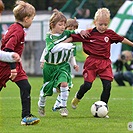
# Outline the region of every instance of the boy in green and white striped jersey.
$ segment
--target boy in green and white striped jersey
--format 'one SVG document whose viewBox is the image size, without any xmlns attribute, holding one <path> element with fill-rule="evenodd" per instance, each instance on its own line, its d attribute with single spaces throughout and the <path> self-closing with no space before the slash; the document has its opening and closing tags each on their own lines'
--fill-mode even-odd
<svg viewBox="0 0 133 133">
<path fill-rule="evenodd" d="M 62 13 L 57 10 L 55 10 L 51 17 L 49 23 L 50 31 L 51 32 L 46 35 L 46 43 L 44 59 L 45 60 L 43 68 L 43 75 L 44 83 L 40 91 L 40 94 L 38 103 L 39 109 L 39 114 L 42 116 L 46 115 L 45 114 L 46 96 L 51 96 L 53 93 L 53 88 L 57 88 L 60 92 L 61 99 L 60 108 L 60 112 L 61 116 L 67 116 L 68 114 L 67 107 L 67 103 L 69 92 L 69 88 L 68 83 L 70 86 L 71 82 L 71 70 L 70 66 L 69 61 L 72 56 L 73 52 L 75 46 L 71 43 L 66 43 L 69 42 L 69 38 L 71 34 L 76 34 L 80 33 L 83 38 L 83 35 L 87 37 L 88 35 L 87 33 L 82 30 L 75 30 L 71 31 L 69 30 L 65 30 L 66 24 L 67 19 L 66 18 Z M 72 58 L 72 62 L 73 66 L 76 65 L 73 59 Z"/>
<path fill-rule="evenodd" d="M 66 26 L 66 28 L 64 29 L 69 30 L 73 30 L 78 29 L 78 24 L 79 26 L 77 19 L 76 21 L 76 16 L 73 20 L 72 18 L 67 19 Z M 60 93 L 57 97 L 57 98 L 53 107 L 52 108 L 53 111 L 57 111 L 60 107 L 61 99 Z M 76 46 L 73 51 L 73 55 L 72 59 L 73 57 L 73 62 L 76 62 L 73 64 L 77 64 L 76 61 L 75 57 L 76 55 Z M 76 70 L 74 71 L 77 71 L 79 70 L 79 66 L 78 65 L 74 65 L 74 67 L 72 67 Z M 53 92 L 57 92 L 57 89 L 54 89 Z"/>
</svg>

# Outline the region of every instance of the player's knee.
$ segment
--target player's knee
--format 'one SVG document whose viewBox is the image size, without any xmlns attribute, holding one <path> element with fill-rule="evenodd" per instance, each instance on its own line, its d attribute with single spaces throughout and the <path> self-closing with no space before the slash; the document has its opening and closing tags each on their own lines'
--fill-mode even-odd
<svg viewBox="0 0 133 133">
<path fill-rule="evenodd" d="M 87 91 L 91 89 L 92 85 L 92 83 L 85 81 L 83 85 L 81 85 L 81 89 L 82 88 Z"/>
<path fill-rule="evenodd" d="M 60 86 L 63 87 L 67 87 L 68 86 L 67 82 L 62 82 Z"/>
<path fill-rule="evenodd" d="M 31 85 L 29 84 L 28 83 L 25 87 L 25 88 L 30 95 L 31 88 Z"/>
</svg>

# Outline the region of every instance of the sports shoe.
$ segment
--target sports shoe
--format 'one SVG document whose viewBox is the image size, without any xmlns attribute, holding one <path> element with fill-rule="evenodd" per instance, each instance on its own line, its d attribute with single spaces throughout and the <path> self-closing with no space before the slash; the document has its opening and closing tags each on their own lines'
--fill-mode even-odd
<svg viewBox="0 0 133 133">
<path fill-rule="evenodd" d="M 45 115 L 45 107 L 38 107 L 38 112 L 41 117 L 44 117 Z"/>
<path fill-rule="evenodd" d="M 73 109 L 76 109 L 78 104 L 80 101 L 78 98 L 73 98 L 72 102 L 71 100 L 71 105 Z"/>
<path fill-rule="evenodd" d="M 68 116 L 68 112 L 67 108 L 61 108 L 60 111 L 60 115 L 64 117 Z"/>
<path fill-rule="evenodd" d="M 107 116 L 106 114 L 105 118 L 109 118 L 108 114 Z"/>
<path fill-rule="evenodd" d="M 59 110 L 61 108 L 59 107 L 55 107 L 57 108 L 52 107 L 52 111 L 55 112 Z"/>
<path fill-rule="evenodd" d="M 35 116 L 31 114 L 25 117 L 21 120 L 21 125 L 34 125 L 40 122 L 40 119 Z"/>
</svg>

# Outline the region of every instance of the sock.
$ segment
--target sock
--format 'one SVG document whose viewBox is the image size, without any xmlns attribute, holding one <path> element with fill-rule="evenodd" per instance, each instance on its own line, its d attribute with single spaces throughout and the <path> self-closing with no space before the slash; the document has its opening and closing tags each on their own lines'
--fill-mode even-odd
<svg viewBox="0 0 133 133">
<path fill-rule="evenodd" d="M 69 90 L 68 86 L 66 87 L 60 87 L 60 92 L 61 90 L 60 94 L 61 100 L 60 107 L 67 107 L 67 102 L 69 94 L 69 93 L 68 89 Z"/>
<path fill-rule="evenodd" d="M 46 103 L 46 97 L 41 97 L 40 95 L 38 103 L 39 108 L 40 107 L 45 107 Z"/>
<path fill-rule="evenodd" d="M 57 98 L 54 105 L 54 109 L 59 107 L 61 102 L 61 98 L 60 93 L 57 97 Z"/>
<path fill-rule="evenodd" d="M 57 93 L 57 89 L 55 88 L 53 88 L 53 93 Z"/>
</svg>

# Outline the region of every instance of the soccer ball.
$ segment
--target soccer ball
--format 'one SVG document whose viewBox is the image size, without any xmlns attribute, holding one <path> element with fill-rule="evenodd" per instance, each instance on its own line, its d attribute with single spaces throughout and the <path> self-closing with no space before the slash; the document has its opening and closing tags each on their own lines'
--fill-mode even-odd
<svg viewBox="0 0 133 133">
<path fill-rule="evenodd" d="M 91 107 L 91 112 L 94 117 L 98 117 L 102 118 L 106 116 L 108 113 L 108 107 L 106 103 L 102 101 L 98 101 L 94 103 Z"/>
</svg>

